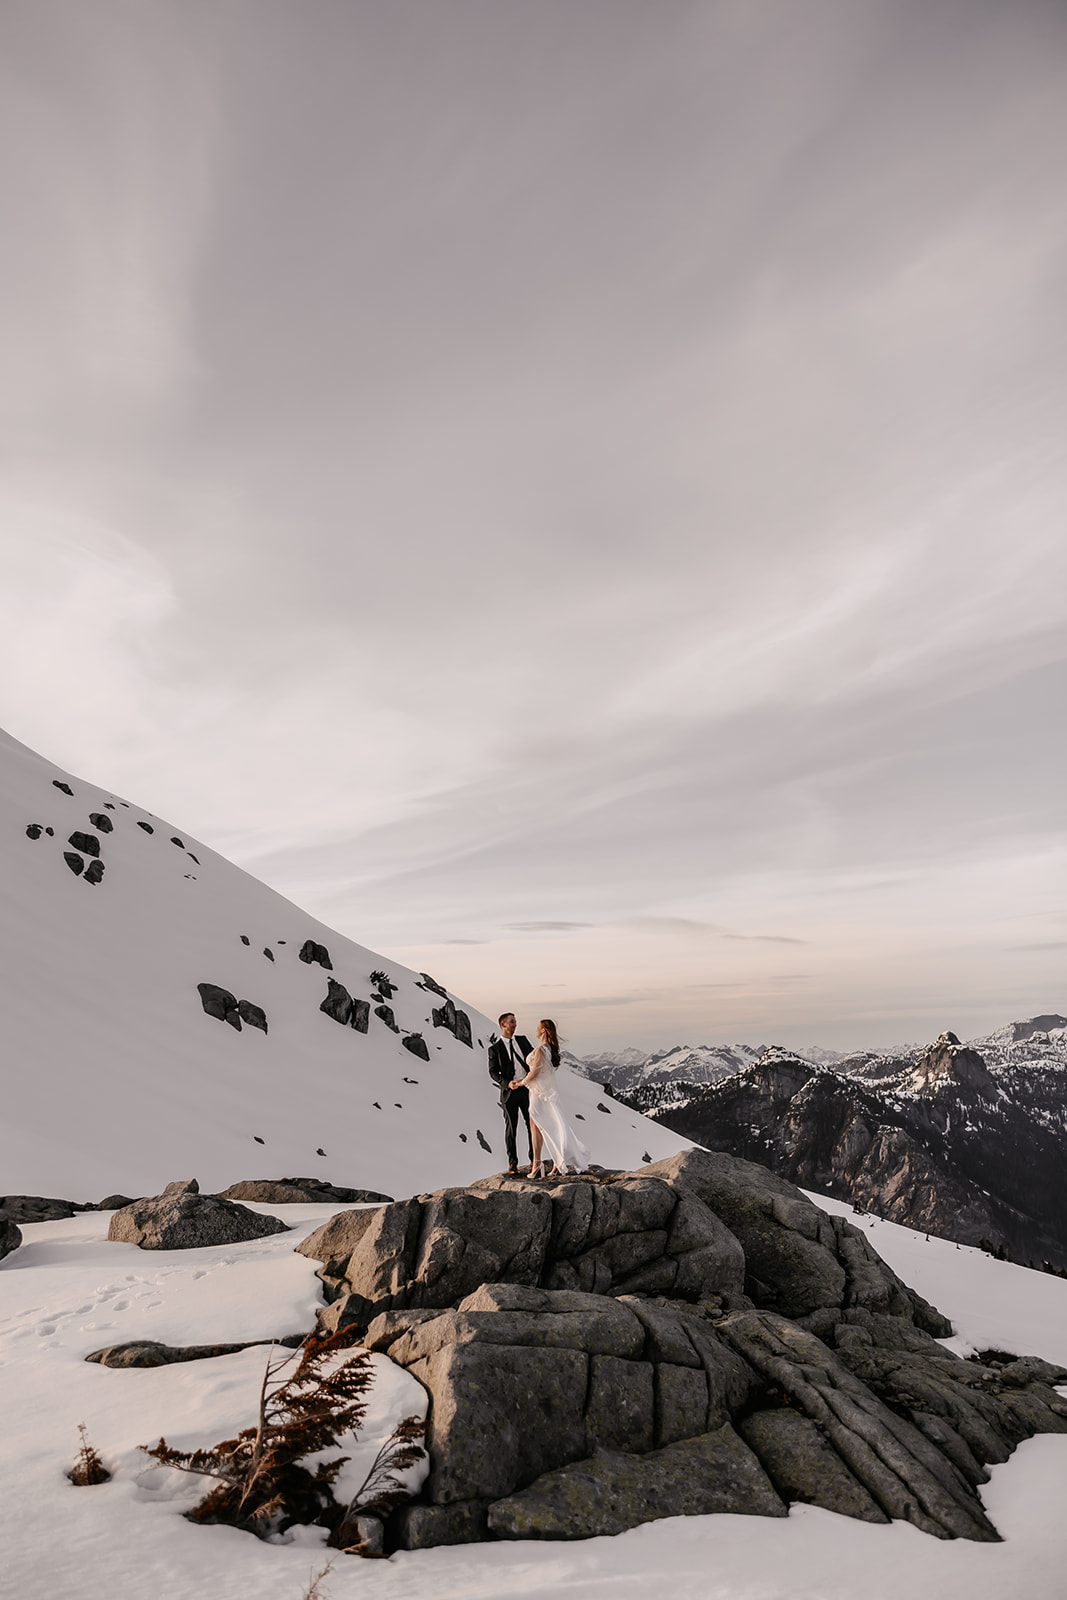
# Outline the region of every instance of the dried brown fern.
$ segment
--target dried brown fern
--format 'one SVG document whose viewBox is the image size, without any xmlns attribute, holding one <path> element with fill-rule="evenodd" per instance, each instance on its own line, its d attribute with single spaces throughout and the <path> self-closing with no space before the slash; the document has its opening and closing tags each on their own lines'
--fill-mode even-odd
<svg viewBox="0 0 1067 1600">
<path fill-rule="evenodd" d="M 341 1455 L 318 1464 L 313 1472 L 301 1465 L 302 1459 L 332 1448 L 346 1433 L 358 1434 L 367 1410 L 366 1396 L 374 1379 L 369 1353 L 360 1350 L 338 1365 L 334 1358 L 353 1341 L 350 1330 L 327 1336 L 310 1335 L 297 1352 L 268 1359 L 260 1389 L 256 1425 L 210 1448 L 187 1451 L 171 1449 L 162 1438 L 155 1447 L 141 1447 L 159 1463 L 215 1480 L 215 1487 L 187 1514 L 194 1522 L 231 1524 L 263 1537 L 297 1523 L 319 1523 L 334 1529 L 353 1509 L 337 1504 L 332 1486 L 349 1457 Z M 393 1501 L 403 1494 L 394 1474 L 422 1456 L 408 1424 L 419 1419 L 406 1419 L 380 1450 L 365 1483 Z M 283 1369 L 296 1359 L 298 1365 L 288 1378 L 278 1382 Z"/>
</svg>

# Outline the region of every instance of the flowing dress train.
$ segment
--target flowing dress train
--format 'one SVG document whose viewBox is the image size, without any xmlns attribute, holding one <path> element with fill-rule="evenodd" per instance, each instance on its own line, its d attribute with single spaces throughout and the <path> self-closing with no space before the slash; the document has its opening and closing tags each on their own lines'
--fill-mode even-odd
<svg viewBox="0 0 1067 1600">
<path fill-rule="evenodd" d="M 531 1118 L 540 1130 L 543 1138 L 543 1155 L 550 1157 L 561 1172 L 573 1167 L 578 1171 L 586 1171 L 591 1155 L 563 1115 L 555 1080 L 556 1069 L 552 1065 L 548 1050 L 543 1050 L 544 1061 L 540 1073 L 525 1080 L 529 1093 Z M 538 1046 L 526 1059 L 527 1069 L 531 1066 L 542 1047 Z"/>
</svg>

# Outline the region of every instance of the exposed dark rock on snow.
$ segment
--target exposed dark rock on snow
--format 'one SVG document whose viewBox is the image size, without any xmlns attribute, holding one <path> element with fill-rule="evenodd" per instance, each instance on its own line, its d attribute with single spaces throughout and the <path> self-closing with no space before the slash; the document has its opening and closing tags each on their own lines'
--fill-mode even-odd
<svg viewBox="0 0 1067 1600">
<path fill-rule="evenodd" d="M 98 857 L 100 852 L 100 841 L 95 835 L 79 831 L 74 831 L 67 842 L 76 850 L 91 857 Z"/>
<path fill-rule="evenodd" d="M 269 1031 L 265 1012 L 261 1007 L 249 1001 L 241 999 L 238 1004 L 238 1012 L 241 1019 L 247 1026 L 259 1029 L 265 1033 Z"/>
<path fill-rule="evenodd" d="M 430 1475 L 418 1501 L 391 1519 L 390 1540 L 403 1548 L 497 1537 L 572 1538 L 617 1531 L 653 1517 L 721 1510 L 780 1516 L 788 1502 L 812 1503 L 868 1521 L 901 1518 L 940 1538 L 997 1539 L 976 1492 L 987 1468 L 1034 1431 L 1067 1431 L 1067 1404 L 1050 1386 L 1065 1374 L 1031 1358 L 1003 1358 L 996 1367 L 951 1356 L 933 1337 L 952 1331 L 943 1317 L 897 1279 L 856 1228 L 829 1218 L 787 1182 L 748 1162 L 694 1149 L 637 1174 L 585 1175 L 542 1186 L 502 1177 L 365 1211 L 340 1213 L 297 1248 L 318 1261 L 328 1304 L 319 1325 L 351 1329 L 417 1376 L 430 1393 Z"/>
<path fill-rule="evenodd" d="M 98 832 L 109 833 L 113 831 L 113 824 L 112 819 L 103 812 L 90 813 L 89 820 L 92 825 Z"/>
<path fill-rule="evenodd" d="M 250 946 L 250 939 L 247 935 L 242 933 L 239 937 L 240 937 L 240 942 L 247 947 Z"/>
<path fill-rule="evenodd" d="M 139 819 L 137 825 L 144 831 L 149 834 L 154 834 L 154 827 L 146 821 Z"/>
<path fill-rule="evenodd" d="M 443 999 L 447 1000 L 449 998 L 446 990 L 438 983 L 426 973 L 420 973 L 421 986 L 437 994 Z"/>
<path fill-rule="evenodd" d="M 298 1334 L 276 1340 L 264 1339 L 233 1343 L 225 1343 L 180 1347 L 174 1347 L 152 1340 L 135 1340 L 94 1351 L 83 1358 L 88 1362 L 115 1369 L 138 1368 L 149 1368 L 223 1356 L 258 1346 L 278 1344 L 294 1349 L 305 1337 Z"/>
<path fill-rule="evenodd" d="M 246 1180 L 234 1184 L 220 1194 L 223 1199 L 273 1204 L 293 1203 L 308 1204 L 337 1202 L 350 1205 L 392 1203 L 392 1197 L 378 1192 L 334 1185 L 315 1178 L 284 1178 L 277 1180 Z"/>
<path fill-rule="evenodd" d="M 79 1210 L 92 1209 L 64 1199 L 21 1195 L 10 1195 L 0 1198 L 0 1220 L 8 1220 L 18 1223 L 32 1223 L 70 1218 Z"/>
<path fill-rule="evenodd" d="M 76 876 L 81 874 L 85 865 L 83 858 L 79 855 L 71 851 L 66 851 L 63 858 L 70 869 Z"/>
<path fill-rule="evenodd" d="M 97 859 L 89 862 L 84 874 L 84 881 L 91 884 L 99 884 L 102 880 L 105 871 L 105 867 L 103 862 Z"/>
<path fill-rule="evenodd" d="M 333 979 L 328 979 L 328 997 L 320 1004 L 320 1010 L 337 1022 L 349 1026 L 361 1033 L 367 1033 L 369 1028 L 370 1005 L 368 1001 L 353 998 L 342 984 Z"/>
<path fill-rule="evenodd" d="M 43 830 L 41 824 L 33 823 L 26 827 L 26 835 L 32 840 L 36 840 L 40 838 Z"/>
<path fill-rule="evenodd" d="M 141 1249 L 185 1249 L 211 1245 L 236 1243 L 287 1231 L 287 1225 L 276 1218 L 263 1216 L 231 1201 L 209 1195 L 200 1195 L 195 1179 L 169 1184 L 162 1195 L 137 1201 L 112 1215 L 108 1233 L 108 1240 L 137 1244 Z"/>
<path fill-rule="evenodd" d="M 73 796 L 73 791 L 69 785 L 65 781 L 59 780 L 52 780 L 52 785 L 69 796 Z"/>
<path fill-rule="evenodd" d="M 389 1029 L 398 1034 L 400 1030 L 396 1022 L 392 1008 L 388 1004 L 382 1003 L 375 1007 L 375 1014 Z"/>
<path fill-rule="evenodd" d="M 264 947 L 263 952 L 264 956 L 273 963 L 275 958 L 272 950 L 268 947 Z"/>
<path fill-rule="evenodd" d="M 423 1035 L 419 1032 L 414 1032 L 405 1036 L 402 1040 L 403 1047 L 416 1057 L 429 1063 L 429 1050 Z"/>
<path fill-rule="evenodd" d="M 197 985 L 204 1011 L 208 1015 L 227 1022 L 239 1032 L 242 1025 L 237 998 L 229 991 L 217 985 L 204 982 Z"/>
<path fill-rule="evenodd" d="M 432 1009 L 433 1026 L 447 1029 L 459 1041 L 473 1048 L 471 1024 L 467 1013 L 457 1008 L 451 999 L 446 999 L 445 1006 Z"/>
<path fill-rule="evenodd" d="M 301 961 L 308 964 L 317 963 L 327 970 L 333 970 L 332 962 L 325 946 L 308 939 L 303 944 L 298 954 Z"/>
<path fill-rule="evenodd" d="M 180 848 L 185 849 L 184 843 L 180 837 L 176 836 L 171 836 L 170 842 Z"/>
<path fill-rule="evenodd" d="M 674 1103 L 654 1104 L 661 1089 L 631 1096 L 632 1105 L 704 1146 L 762 1162 L 794 1182 L 847 1199 L 890 1220 L 972 1245 L 985 1241 L 1008 1250 L 1014 1259 L 1067 1267 L 1067 1208 L 1063 1173 L 1064 1083 L 1062 1073 L 997 1078 L 980 1054 L 946 1032 L 918 1058 L 870 1065 L 861 1076 L 815 1066 L 782 1052 L 772 1053 L 724 1081 L 700 1088 L 670 1085 Z"/>
<path fill-rule="evenodd" d="M 16 1222 L 9 1216 L 0 1216 L 0 1260 L 10 1254 L 22 1244 L 22 1236 L 21 1231 Z"/>
</svg>

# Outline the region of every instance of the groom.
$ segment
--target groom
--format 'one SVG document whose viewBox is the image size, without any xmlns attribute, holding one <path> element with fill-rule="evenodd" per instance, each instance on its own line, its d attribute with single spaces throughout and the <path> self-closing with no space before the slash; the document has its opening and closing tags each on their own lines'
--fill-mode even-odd
<svg viewBox="0 0 1067 1600">
<path fill-rule="evenodd" d="M 531 1163 L 533 1158 L 529 1113 L 529 1092 L 525 1087 L 509 1088 L 511 1081 L 524 1075 L 526 1058 L 535 1048 L 525 1036 L 516 1034 L 516 1019 L 514 1013 L 504 1013 L 498 1019 L 501 1037 L 491 1042 L 488 1053 L 488 1070 L 490 1076 L 500 1089 L 500 1102 L 505 1122 L 505 1139 L 509 1174 L 517 1171 L 516 1135 L 520 1114 L 525 1120 Z"/>
</svg>

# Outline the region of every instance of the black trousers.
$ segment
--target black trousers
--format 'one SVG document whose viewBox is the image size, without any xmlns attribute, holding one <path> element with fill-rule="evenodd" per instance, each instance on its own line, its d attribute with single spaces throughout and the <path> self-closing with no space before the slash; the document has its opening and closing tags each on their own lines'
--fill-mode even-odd
<svg viewBox="0 0 1067 1600">
<path fill-rule="evenodd" d="M 505 1140 L 508 1166 L 517 1166 L 516 1137 L 520 1116 L 525 1119 L 530 1154 L 529 1158 L 532 1162 L 532 1138 L 530 1132 L 529 1101 L 529 1091 L 521 1087 L 515 1090 L 504 1089 L 501 1094 L 501 1106 L 505 1123 Z"/>
</svg>

